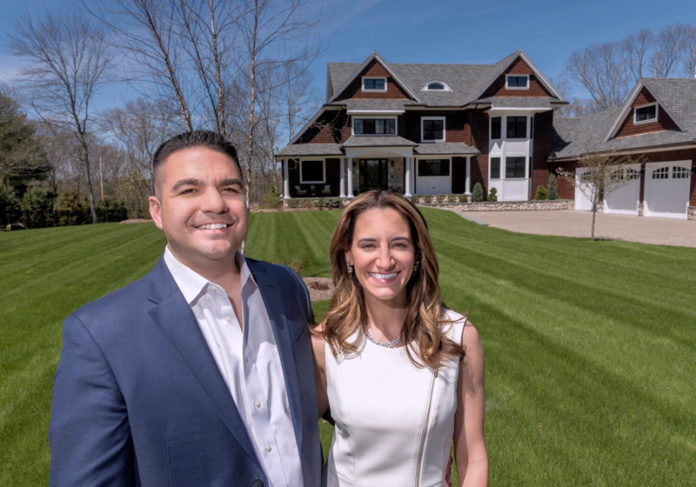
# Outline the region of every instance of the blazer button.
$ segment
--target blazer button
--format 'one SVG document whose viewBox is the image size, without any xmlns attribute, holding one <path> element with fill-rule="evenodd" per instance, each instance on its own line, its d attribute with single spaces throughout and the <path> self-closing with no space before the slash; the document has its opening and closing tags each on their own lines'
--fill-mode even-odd
<svg viewBox="0 0 696 487">
<path fill-rule="evenodd" d="M 263 487 L 264 485 L 263 481 L 257 478 L 252 481 L 252 487 Z"/>
</svg>

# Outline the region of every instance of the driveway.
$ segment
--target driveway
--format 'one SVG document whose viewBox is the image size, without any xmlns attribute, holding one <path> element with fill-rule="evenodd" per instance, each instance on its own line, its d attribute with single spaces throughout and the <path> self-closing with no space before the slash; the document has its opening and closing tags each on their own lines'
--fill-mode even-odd
<svg viewBox="0 0 696 487">
<path fill-rule="evenodd" d="M 464 218 L 479 223 L 515 232 L 546 235 L 552 235 L 589 238 L 591 229 L 592 212 L 573 210 L 527 211 L 494 211 L 468 212 L 454 210 Z M 595 232 L 596 238 L 613 239 L 653 244 L 696 247 L 696 221 L 663 218 L 597 213 Z"/>
</svg>

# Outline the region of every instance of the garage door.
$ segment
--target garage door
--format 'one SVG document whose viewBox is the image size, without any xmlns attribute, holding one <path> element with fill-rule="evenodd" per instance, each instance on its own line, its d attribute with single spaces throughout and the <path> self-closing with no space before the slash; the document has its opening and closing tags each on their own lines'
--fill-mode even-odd
<svg viewBox="0 0 696 487">
<path fill-rule="evenodd" d="M 691 161 L 676 161 L 661 163 L 647 163 L 645 174 L 645 201 L 644 216 L 653 216 L 686 219 L 690 185 L 691 171 Z"/>
<path fill-rule="evenodd" d="M 585 168 L 576 168 L 575 201 L 575 210 L 592 210 L 593 185 L 588 181 L 591 181 L 589 170 Z"/>
<path fill-rule="evenodd" d="M 604 213 L 613 213 L 638 215 L 638 205 L 640 194 L 640 164 L 628 164 L 621 168 L 609 168 L 609 179 L 604 187 L 610 191 L 605 191 L 605 197 L 603 203 Z"/>
</svg>

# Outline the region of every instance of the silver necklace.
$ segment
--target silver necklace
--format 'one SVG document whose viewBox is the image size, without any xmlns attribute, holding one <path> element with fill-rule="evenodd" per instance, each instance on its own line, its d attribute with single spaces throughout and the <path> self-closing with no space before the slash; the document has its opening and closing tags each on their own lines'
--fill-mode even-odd
<svg viewBox="0 0 696 487">
<path fill-rule="evenodd" d="M 369 332 L 366 327 L 364 330 L 367 339 L 376 345 L 387 348 L 393 348 L 401 342 L 401 335 L 393 340 L 386 342 L 381 342 L 376 340 Z"/>
</svg>

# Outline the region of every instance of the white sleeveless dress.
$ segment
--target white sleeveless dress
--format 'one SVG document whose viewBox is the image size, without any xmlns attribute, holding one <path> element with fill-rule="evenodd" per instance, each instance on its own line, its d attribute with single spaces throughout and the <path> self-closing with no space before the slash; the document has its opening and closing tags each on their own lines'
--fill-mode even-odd
<svg viewBox="0 0 696 487">
<path fill-rule="evenodd" d="M 343 486 L 403 486 L 427 487 L 444 485 L 445 468 L 450 456 L 457 403 L 458 359 L 449 359 L 435 372 L 427 367 L 417 368 L 409 359 L 404 347 L 389 349 L 365 340 L 357 354 L 333 356 L 329 346 L 325 346 L 327 390 L 331 413 L 335 421 L 335 429 L 325 471 L 327 487 Z M 466 318 L 448 309 L 448 318 L 455 322 L 447 326 L 446 335 L 459 344 Z"/>
</svg>

